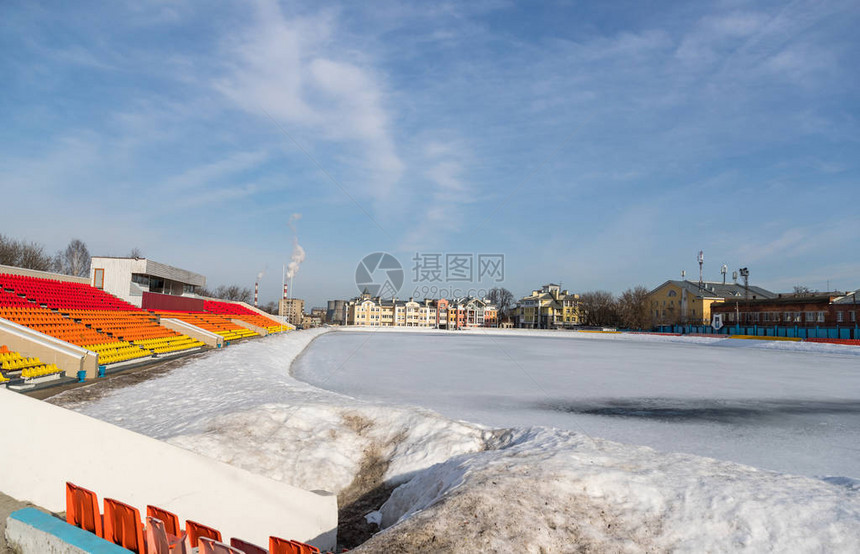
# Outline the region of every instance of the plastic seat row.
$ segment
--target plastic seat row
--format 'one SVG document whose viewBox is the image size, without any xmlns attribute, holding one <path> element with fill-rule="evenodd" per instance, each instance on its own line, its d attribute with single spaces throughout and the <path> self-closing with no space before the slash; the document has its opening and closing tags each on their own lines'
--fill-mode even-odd
<svg viewBox="0 0 860 554">
<path fill-rule="evenodd" d="M 228 302 L 210 301 L 204 301 L 204 308 L 207 312 L 231 316 L 256 326 L 265 328 L 270 333 L 279 333 L 289 329 L 278 322 L 240 305 Z"/>
<path fill-rule="evenodd" d="M 135 306 L 87 284 L 8 274 L 0 274 L 0 287 L 13 290 L 18 293 L 24 294 L 28 299 L 51 308 L 74 308 L 142 311 Z"/>
<path fill-rule="evenodd" d="M 65 373 L 54 364 L 43 364 L 37 366 L 26 368 L 22 370 L 21 377 L 25 379 L 30 379 L 47 375 L 50 375 L 58 373 Z"/>
<path fill-rule="evenodd" d="M 92 491 L 68 482 L 66 486 L 66 523 L 76 526 L 138 554 L 190 554 L 194 548 L 201 554 L 319 554 L 319 549 L 307 544 L 271 536 L 269 542 L 269 550 L 237 538 L 232 538 L 229 545 L 222 542 L 222 535 L 218 530 L 191 520 L 185 520 L 185 529 L 181 528 L 178 516 L 170 511 L 151 505 L 147 506 L 146 526 L 143 525 L 139 511 L 134 507 L 114 499 L 104 498 L 104 515 L 100 514 L 97 495 Z"/>
<path fill-rule="evenodd" d="M 34 305 L 24 298 L 19 296 L 13 292 L 4 290 L 0 287 L 0 306 L 15 307 L 34 307 Z"/>
<path fill-rule="evenodd" d="M 40 361 L 39 357 L 24 357 L 19 353 L 10 350 L 6 345 L 0 346 L 0 371 L 0 382 L 8 381 L 9 379 L 6 373 L 20 371 L 20 376 L 25 379 L 29 379 L 57 373 L 64 373 L 54 364 L 46 364 Z"/>
<path fill-rule="evenodd" d="M 215 314 L 196 312 L 191 313 L 177 312 L 166 312 L 162 311 L 157 313 L 163 317 L 177 319 L 216 334 L 229 341 L 256 336 L 259 336 L 258 333 L 234 323 L 227 317 Z"/>
<path fill-rule="evenodd" d="M 134 341 L 134 344 L 147 349 L 157 354 L 186 350 L 203 346 L 203 343 L 185 335 L 179 335 L 175 338 L 160 338 L 138 341 Z"/>
</svg>

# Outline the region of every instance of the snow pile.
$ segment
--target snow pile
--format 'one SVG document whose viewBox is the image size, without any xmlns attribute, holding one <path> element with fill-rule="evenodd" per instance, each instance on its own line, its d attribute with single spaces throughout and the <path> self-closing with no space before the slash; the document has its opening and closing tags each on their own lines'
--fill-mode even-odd
<svg viewBox="0 0 860 554">
<path fill-rule="evenodd" d="M 322 489 L 338 493 L 347 487 L 368 465 L 379 464 L 382 480 L 394 483 L 401 482 L 416 472 L 464 453 L 482 450 L 493 433 L 479 426 L 452 421 L 425 410 L 374 406 L 344 399 L 336 405 L 314 402 L 296 406 L 273 404 L 212 419 L 201 433 L 174 437 L 167 441 L 179 446 L 301 488 L 312 490 Z"/>
<path fill-rule="evenodd" d="M 714 552 L 729 551 L 860 552 L 860 497 L 856 492 L 807 478 L 757 470 L 747 466 L 687 455 L 660 453 L 645 447 L 635 447 L 589 438 L 571 432 L 542 428 L 511 432 L 501 449 L 459 456 L 423 472 L 396 490 L 380 510 L 383 527 L 394 526 L 367 542 L 355 552 L 393 551 L 563 551 L 634 552 L 649 551 Z"/>
</svg>

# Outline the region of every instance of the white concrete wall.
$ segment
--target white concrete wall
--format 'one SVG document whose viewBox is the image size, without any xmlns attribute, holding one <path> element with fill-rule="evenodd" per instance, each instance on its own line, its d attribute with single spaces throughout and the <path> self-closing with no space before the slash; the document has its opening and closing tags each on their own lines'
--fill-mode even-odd
<svg viewBox="0 0 860 554">
<path fill-rule="evenodd" d="M 32 502 L 52 511 L 65 511 L 65 482 L 70 481 L 95 491 L 101 498 L 112 497 L 135 506 L 144 514 L 146 504 L 154 504 L 177 513 L 181 519 L 191 519 L 219 529 L 227 540 L 235 536 L 257 544 L 268 544 L 268 536 L 273 535 L 308 542 L 324 550 L 334 548 L 336 541 L 337 515 L 336 496 L 302 490 L 204 457 L 191 452 L 74 412 L 0 388 L 0 421 L 16 423 L 0 427 L 0 477 L 0 490 L 15 498 Z"/>
<path fill-rule="evenodd" d="M 86 277 L 79 277 L 60 274 L 27 269 L 12 266 L 8 266 L 0 264 L 0 273 L 25 276 L 48 279 L 60 281 L 88 284 L 90 283 L 90 279 Z"/>
<path fill-rule="evenodd" d="M 103 290 L 128 302 L 140 307 L 142 302 L 142 297 L 139 293 L 141 287 L 133 286 L 138 294 L 132 294 L 132 284 L 131 279 L 132 273 L 145 273 L 146 267 L 146 259 L 138 259 L 93 257 L 91 263 L 90 284 L 93 284 L 95 269 L 104 269 L 104 285 Z"/>
</svg>

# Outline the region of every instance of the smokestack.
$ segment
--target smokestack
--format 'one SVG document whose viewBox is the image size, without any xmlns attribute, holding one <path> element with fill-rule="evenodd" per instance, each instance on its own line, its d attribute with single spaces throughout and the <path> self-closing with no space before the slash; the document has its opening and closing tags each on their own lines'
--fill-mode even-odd
<svg viewBox="0 0 860 554">
<path fill-rule="evenodd" d="M 288 285 L 285 283 L 283 286 L 283 299 L 287 299 L 288 297 Z"/>
<path fill-rule="evenodd" d="M 254 299 L 254 306 L 257 307 L 258 305 L 258 282 L 255 282 Z"/>
</svg>

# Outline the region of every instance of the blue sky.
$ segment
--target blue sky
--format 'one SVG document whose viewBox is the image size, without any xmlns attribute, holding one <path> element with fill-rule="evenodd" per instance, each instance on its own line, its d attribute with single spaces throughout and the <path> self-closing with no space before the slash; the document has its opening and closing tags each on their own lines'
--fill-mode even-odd
<svg viewBox="0 0 860 554">
<path fill-rule="evenodd" d="M 205 274 L 211 285 L 238 283 L 250 286 L 262 270 L 262 300 L 275 299 L 292 249 L 289 215 L 298 213 L 298 240 L 308 254 L 294 281 L 294 292 L 312 305 L 355 295 L 354 272 L 361 257 L 373 251 L 391 251 L 410 270 L 414 253 L 505 253 L 505 285 L 519 296 L 551 280 L 578 292 L 603 288 L 616 292 L 638 284 L 653 287 L 681 273 L 697 276 L 696 252 L 705 251 L 705 278 L 719 279 L 719 265 L 750 268 L 752 283 L 781 291 L 801 283 L 817 289 L 860 287 L 860 218 L 857 213 L 860 115 L 860 6 L 855 1 L 775 2 L 499 2 L 190 2 L 163 0 L 107 3 L 5 2 L 0 6 L 0 179 L 4 207 L 0 233 L 43 243 L 53 252 L 74 237 L 84 240 L 94 255 L 124 255 L 137 246 L 150 258 Z"/>
</svg>

